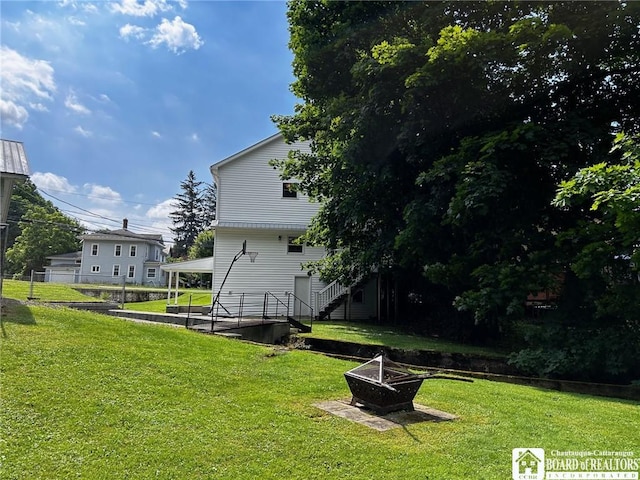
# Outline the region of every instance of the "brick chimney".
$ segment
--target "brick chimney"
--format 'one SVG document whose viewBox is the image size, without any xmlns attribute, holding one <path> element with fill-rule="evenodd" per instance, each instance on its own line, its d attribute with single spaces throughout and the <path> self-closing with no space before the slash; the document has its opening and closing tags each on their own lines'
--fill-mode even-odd
<svg viewBox="0 0 640 480">
<path fill-rule="evenodd" d="M 128 219 L 126 218 L 123 219 L 122 227 L 125 231 L 128 227 Z"/>
</svg>

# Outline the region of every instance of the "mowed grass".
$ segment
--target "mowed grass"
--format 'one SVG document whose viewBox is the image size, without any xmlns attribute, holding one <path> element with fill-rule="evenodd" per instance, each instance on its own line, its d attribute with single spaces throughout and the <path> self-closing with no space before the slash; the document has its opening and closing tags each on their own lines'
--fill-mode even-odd
<svg viewBox="0 0 640 480">
<path fill-rule="evenodd" d="M 313 406 L 315 402 L 350 398 L 343 373 L 357 364 L 304 351 L 291 351 L 200 334 L 183 329 L 138 323 L 69 309 L 11 304 L 5 310 L 1 331 L 0 476 L 4 479 L 211 479 L 511 479 L 511 450 L 518 446 L 572 451 L 597 450 L 640 452 L 640 408 L 637 402 L 570 394 L 480 380 L 470 383 L 428 379 L 420 390 L 415 401 L 460 416 L 455 422 L 426 422 L 382 432 L 331 415 Z"/>
<path fill-rule="evenodd" d="M 315 321 L 313 325 L 313 331 L 303 336 L 351 342 L 360 344 L 379 345 L 408 350 L 433 350 L 443 352 L 465 353 L 496 356 L 504 356 L 504 353 L 491 348 L 456 343 L 433 337 L 428 337 L 407 333 L 397 328 L 386 325 L 376 325 L 357 322 L 333 321 Z"/>
<path fill-rule="evenodd" d="M 193 290 L 186 293 L 178 294 L 177 301 L 172 295 L 169 301 L 170 305 L 178 304 L 176 305 L 186 306 L 190 305 L 195 306 L 211 305 L 211 300 L 212 296 L 211 291 Z M 154 300 L 142 302 L 128 303 L 125 304 L 125 310 L 130 310 L 162 313 L 166 312 L 167 298 L 159 300 Z"/>
<path fill-rule="evenodd" d="M 101 301 L 98 298 L 87 296 L 72 288 L 68 284 L 35 282 L 31 285 L 30 281 L 12 280 L 3 280 L 3 297 L 24 301 L 31 297 L 37 298 L 37 300 L 45 302 L 50 301 L 68 302 L 77 301 Z"/>
</svg>

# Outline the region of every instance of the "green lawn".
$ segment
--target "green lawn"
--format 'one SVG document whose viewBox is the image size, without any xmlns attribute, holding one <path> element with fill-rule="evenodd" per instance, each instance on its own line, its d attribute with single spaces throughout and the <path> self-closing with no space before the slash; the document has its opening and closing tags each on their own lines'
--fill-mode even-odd
<svg viewBox="0 0 640 480">
<path fill-rule="evenodd" d="M 13 280 L 3 280 L 3 297 L 16 299 L 24 301 L 31 296 L 36 298 L 40 301 L 58 301 L 62 302 L 67 301 L 101 301 L 99 299 L 85 295 L 72 288 L 68 284 L 35 282 L 33 284 L 33 291 L 31 291 L 31 285 L 29 281 Z"/>
<path fill-rule="evenodd" d="M 140 324 L 71 309 L 10 304 L 1 324 L 0 475 L 2 479 L 211 479 L 511 479 L 511 450 L 516 447 L 536 447 L 564 451 L 603 450 L 640 452 L 640 409 L 637 402 L 570 394 L 480 380 L 470 383 L 431 379 L 422 386 L 416 401 L 460 416 L 453 422 L 415 424 L 381 433 L 323 412 L 311 404 L 318 401 L 349 398 L 349 393 L 342 374 L 356 364 L 304 351 L 286 351 L 159 325 Z"/>
<path fill-rule="evenodd" d="M 408 350 L 433 350 L 447 352 L 481 354 L 495 356 L 503 356 L 505 354 L 494 349 L 470 345 L 460 344 L 433 337 L 426 337 L 418 335 L 405 333 L 393 327 L 382 325 L 375 325 L 356 322 L 332 321 L 318 321 L 313 323 L 313 332 L 302 335 L 304 336 L 373 345 L 380 345 Z"/>
<path fill-rule="evenodd" d="M 186 306 L 190 304 L 193 306 L 211 305 L 211 291 L 197 290 L 191 290 L 187 293 L 179 294 L 177 301 L 178 305 Z M 160 300 L 140 302 L 130 303 L 125 303 L 125 310 L 131 310 L 149 312 L 159 312 L 164 313 L 166 310 L 167 302 L 166 298 Z M 175 305 L 173 295 L 170 300 L 170 304 Z"/>
</svg>

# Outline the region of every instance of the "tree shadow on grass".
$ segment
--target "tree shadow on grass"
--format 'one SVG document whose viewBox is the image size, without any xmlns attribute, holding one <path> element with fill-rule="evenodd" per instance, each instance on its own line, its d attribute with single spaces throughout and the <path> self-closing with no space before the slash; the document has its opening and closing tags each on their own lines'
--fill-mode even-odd
<svg viewBox="0 0 640 480">
<path fill-rule="evenodd" d="M 6 337 L 5 327 L 5 323 L 12 323 L 26 325 L 35 325 L 36 322 L 30 308 L 17 300 L 4 298 L 6 299 L 2 299 L 2 303 L 0 311 L 0 326 L 2 337 Z"/>
</svg>

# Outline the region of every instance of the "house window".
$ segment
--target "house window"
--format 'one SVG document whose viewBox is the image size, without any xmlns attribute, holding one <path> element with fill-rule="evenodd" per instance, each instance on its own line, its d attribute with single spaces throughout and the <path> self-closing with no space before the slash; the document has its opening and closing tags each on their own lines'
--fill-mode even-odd
<svg viewBox="0 0 640 480">
<path fill-rule="evenodd" d="M 128 278 L 135 278 L 135 265 L 129 265 L 128 270 Z"/>
<path fill-rule="evenodd" d="M 92 265 L 91 268 L 91 273 L 100 273 L 100 266 L 98 265 Z"/>
<path fill-rule="evenodd" d="M 122 246 L 120 245 L 115 245 L 114 256 L 116 257 L 120 257 L 121 255 L 122 250 Z"/>
<path fill-rule="evenodd" d="M 289 236 L 288 238 L 287 251 L 289 253 L 303 253 L 303 246 L 301 243 L 297 243 L 298 237 L 293 236 Z"/>
<path fill-rule="evenodd" d="M 120 265 L 113 265 L 112 276 L 116 277 L 120 275 Z"/>
<path fill-rule="evenodd" d="M 91 256 L 98 256 L 98 244 L 92 244 L 91 247 Z"/>
<path fill-rule="evenodd" d="M 135 257 L 136 255 L 136 245 L 131 245 L 130 247 L 130 251 L 129 256 L 131 257 Z"/>
<path fill-rule="evenodd" d="M 155 250 L 155 260 L 158 261 L 159 261 L 159 249 L 155 248 L 157 249 L 153 249 Z"/>
<path fill-rule="evenodd" d="M 283 198 L 297 198 L 297 183 L 288 182 L 284 182 L 283 185 L 283 189 L 282 194 Z"/>
<path fill-rule="evenodd" d="M 154 268 L 148 268 L 147 273 L 147 278 L 156 278 L 156 269 Z"/>
</svg>

